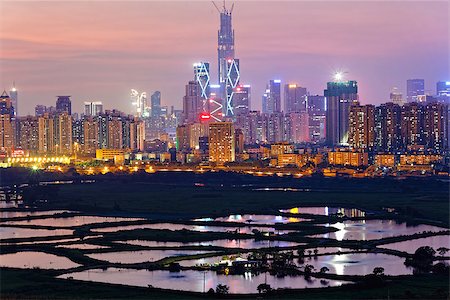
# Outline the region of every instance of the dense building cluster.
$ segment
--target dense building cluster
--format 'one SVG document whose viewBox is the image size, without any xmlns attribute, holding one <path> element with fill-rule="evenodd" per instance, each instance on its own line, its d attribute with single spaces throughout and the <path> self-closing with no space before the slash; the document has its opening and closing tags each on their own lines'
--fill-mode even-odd
<svg viewBox="0 0 450 300">
<path fill-rule="evenodd" d="M 70 96 L 57 96 L 56 106 L 36 105 L 34 116 L 18 116 L 18 92 L 14 85 L 9 94 L 4 91 L 0 99 L 0 147 L 2 156 L 15 157 L 22 155 L 65 155 L 69 156 L 107 158 L 125 153 L 146 154 L 148 158 L 163 161 L 175 161 L 183 163 L 207 163 L 215 165 L 256 160 L 270 160 L 270 165 L 285 166 L 293 165 L 300 166 L 321 163 L 325 152 L 329 165 L 342 165 L 359 166 L 371 164 L 386 166 L 409 162 L 425 162 L 420 155 L 433 158 L 446 156 L 448 152 L 450 81 L 438 81 L 435 94 L 426 91 L 424 79 L 411 79 L 406 82 L 406 100 L 397 88 L 393 88 L 388 102 L 377 106 L 360 104 L 357 81 L 344 81 L 341 73 L 337 73 L 333 81 L 328 82 L 321 96 L 312 94 L 302 85 L 277 79 L 269 80 L 261 99 L 261 111 L 252 109 L 251 86 L 242 82 L 240 66 L 240 60 L 235 57 L 234 34 L 232 27 L 232 11 L 224 6 L 220 13 L 220 28 L 218 32 L 218 76 L 211 76 L 209 62 L 202 61 L 194 64 L 192 77 L 188 80 L 182 100 L 182 111 L 161 104 L 161 93 L 157 90 L 148 97 L 146 92 L 131 90 L 131 101 L 135 108 L 131 116 L 115 110 L 104 110 L 102 102 L 84 102 L 84 114 L 73 113 Z M 213 77 L 217 77 L 217 82 L 213 84 Z"/>
</svg>

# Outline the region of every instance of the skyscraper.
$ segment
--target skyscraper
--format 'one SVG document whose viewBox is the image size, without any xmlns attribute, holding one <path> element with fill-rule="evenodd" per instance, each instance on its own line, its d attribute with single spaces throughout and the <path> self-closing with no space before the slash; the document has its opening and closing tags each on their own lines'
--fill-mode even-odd
<svg viewBox="0 0 450 300">
<path fill-rule="evenodd" d="M 220 15 L 220 28 L 218 32 L 218 81 L 220 85 L 224 86 L 227 78 L 227 73 L 228 69 L 227 64 L 228 60 L 232 60 L 235 56 L 234 43 L 234 32 L 232 28 L 232 7 L 229 11 L 224 5 L 221 12 L 218 8 Z"/>
<path fill-rule="evenodd" d="M 97 101 L 95 102 L 84 102 L 85 111 L 85 115 L 88 116 L 96 116 L 102 113 L 103 113 L 103 106 L 102 102 Z"/>
<path fill-rule="evenodd" d="M 268 113 L 270 114 L 276 112 L 281 112 L 281 80 L 270 80 L 268 86 L 268 92 L 266 108 Z"/>
<path fill-rule="evenodd" d="M 330 146 L 348 144 L 349 117 L 350 107 L 353 102 L 358 99 L 357 81 L 336 81 L 327 83 L 327 89 L 323 91 L 326 98 L 326 106 L 327 110 L 326 115 L 326 143 Z"/>
<path fill-rule="evenodd" d="M 223 108 L 224 116 L 229 117 L 233 117 L 235 113 L 234 111 L 235 105 L 235 101 L 234 96 L 239 83 L 240 78 L 239 59 L 228 59 L 226 63 L 226 71 L 227 75 L 224 88 L 225 92 L 225 96 L 226 104 Z"/>
<path fill-rule="evenodd" d="M 72 152 L 72 116 L 66 112 L 63 112 L 56 117 L 56 125 L 57 129 L 56 134 L 56 154 L 63 154 L 70 155 Z"/>
<path fill-rule="evenodd" d="M 15 86 L 15 82 L 13 82 L 13 86 L 10 91 L 11 104 L 14 109 L 14 116 L 18 116 L 18 92 Z"/>
<path fill-rule="evenodd" d="M 194 64 L 194 75 L 195 81 L 199 84 L 200 88 L 201 94 L 202 99 L 205 100 L 209 99 L 210 95 L 210 82 L 209 63 L 207 62 L 200 62 Z M 205 101 L 204 100 L 203 111 L 207 112 L 207 106 L 206 108 L 207 101 Z"/>
<path fill-rule="evenodd" d="M 0 150 L 5 151 L 11 151 L 14 146 L 15 142 L 15 122 L 14 109 L 11 103 L 11 99 L 7 93 L 4 90 L 0 98 Z"/>
<path fill-rule="evenodd" d="M 222 165 L 227 162 L 231 162 L 235 161 L 235 132 L 234 128 L 233 123 L 229 122 L 220 122 L 216 123 L 209 123 L 209 161 L 218 165 Z"/>
<path fill-rule="evenodd" d="M 23 117 L 18 117 L 17 120 L 18 141 L 17 142 L 18 146 L 25 150 L 26 150 L 34 154 L 38 152 L 39 146 L 39 130 L 38 117 L 32 116 L 27 116 Z"/>
<path fill-rule="evenodd" d="M 358 149 L 362 149 L 371 151 L 374 147 L 375 143 L 375 128 L 374 113 L 375 107 L 372 105 L 360 105 L 359 103 L 355 103 L 351 106 L 349 116 L 349 133 L 348 142 L 351 147 Z"/>
<path fill-rule="evenodd" d="M 418 101 L 417 97 L 425 94 L 425 86 L 424 79 L 410 79 L 408 80 L 407 81 L 407 102 L 409 103 L 414 102 L 418 102 Z"/>
<path fill-rule="evenodd" d="M 198 122 L 202 108 L 201 92 L 199 84 L 195 81 L 190 81 L 186 86 L 186 92 L 183 98 L 183 105 L 184 123 L 186 124 Z"/>
<path fill-rule="evenodd" d="M 161 95 L 160 91 L 155 91 L 151 96 L 151 114 L 152 118 L 159 118 L 161 115 Z"/>
<path fill-rule="evenodd" d="M 309 117 L 310 138 L 313 142 L 317 142 L 324 141 L 326 134 L 326 108 L 325 97 L 321 95 L 308 95 L 307 98 L 308 113 Z"/>
<path fill-rule="evenodd" d="M 72 96 L 57 96 L 56 107 L 56 112 L 59 113 L 66 112 L 70 115 L 72 114 L 71 107 L 71 102 L 70 97 Z"/>
<path fill-rule="evenodd" d="M 397 104 L 390 102 L 381 105 L 375 108 L 375 133 L 376 139 L 375 146 L 377 151 L 388 152 L 393 153 L 397 151 L 401 151 L 403 147 L 401 135 L 401 107 Z"/>
<path fill-rule="evenodd" d="M 236 87 L 234 94 L 234 112 L 236 116 L 241 115 L 245 115 L 249 112 L 250 106 L 250 98 L 251 90 L 250 85 L 240 85 Z"/>
<path fill-rule="evenodd" d="M 284 95 L 284 109 L 285 113 L 298 112 L 307 112 L 307 92 L 306 88 L 304 88 L 296 84 L 285 84 Z"/>
</svg>

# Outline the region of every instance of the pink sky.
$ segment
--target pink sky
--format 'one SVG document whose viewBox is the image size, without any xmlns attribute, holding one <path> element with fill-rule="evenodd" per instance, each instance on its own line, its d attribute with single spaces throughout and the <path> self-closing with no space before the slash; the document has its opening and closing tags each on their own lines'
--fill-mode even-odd
<svg viewBox="0 0 450 300">
<path fill-rule="evenodd" d="M 82 111 L 82 102 L 90 100 L 103 101 L 105 108 L 116 108 L 131 113 L 129 94 L 131 88 L 150 93 L 161 90 L 163 104 L 180 108 L 185 84 L 193 78 L 192 63 L 202 60 L 212 64 L 212 79 L 216 81 L 218 14 L 210 1 L 181 2 L 133 1 L 102 2 L 67 1 L 2 1 L 0 3 L 2 14 L 0 21 L 0 87 L 9 89 L 14 79 L 19 90 L 19 114 L 34 113 L 35 104 L 54 105 L 56 95 L 72 95 L 73 111 Z M 252 85 L 252 109 L 260 109 L 261 96 L 268 80 L 281 79 L 285 82 L 297 82 L 314 94 L 321 94 L 333 71 L 339 69 L 347 71 L 347 79 L 358 80 L 361 103 L 382 103 L 388 100 L 390 89 L 395 85 L 404 92 L 407 78 L 425 78 L 427 89 L 434 93 L 436 81 L 449 79 L 449 3 L 445 1 L 263 1 L 236 1 L 233 17 L 236 40 L 236 57 L 240 59 L 242 82 Z"/>
</svg>

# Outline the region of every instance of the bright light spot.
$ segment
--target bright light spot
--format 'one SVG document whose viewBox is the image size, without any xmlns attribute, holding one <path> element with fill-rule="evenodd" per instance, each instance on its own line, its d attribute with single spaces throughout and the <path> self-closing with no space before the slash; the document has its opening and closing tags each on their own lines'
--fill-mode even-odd
<svg viewBox="0 0 450 300">
<path fill-rule="evenodd" d="M 279 79 L 277 79 L 272 81 L 275 83 L 281 83 L 281 80 Z"/>
<path fill-rule="evenodd" d="M 333 77 L 336 82 L 338 82 L 342 81 L 343 77 L 343 73 L 341 72 L 336 72 Z"/>
<path fill-rule="evenodd" d="M 33 170 L 38 170 L 38 166 L 34 165 L 32 167 Z"/>
</svg>

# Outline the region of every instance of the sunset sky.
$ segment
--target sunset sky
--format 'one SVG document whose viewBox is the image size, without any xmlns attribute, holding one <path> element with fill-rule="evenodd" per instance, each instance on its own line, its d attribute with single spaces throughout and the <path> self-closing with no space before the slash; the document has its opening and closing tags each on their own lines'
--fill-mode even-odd
<svg viewBox="0 0 450 300">
<path fill-rule="evenodd" d="M 35 104 L 55 105 L 56 95 L 72 95 L 72 111 L 81 112 L 83 101 L 102 101 L 106 109 L 117 108 L 131 114 L 129 95 L 131 88 L 150 93 L 160 89 L 163 104 L 181 108 L 186 83 L 193 78 L 192 64 L 197 61 L 209 61 L 212 65 L 212 80 L 217 81 L 217 33 L 220 16 L 210 1 L 164 1 L 117 1 L 113 2 L 63 1 L 0 1 L 0 55 L 1 59 L 0 78 L 1 88 L 9 89 L 14 79 L 19 92 L 19 114 L 34 113 Z M 346 78 L 358 81 L 361 102 L 378 104 L 388 101 L 390 89 L 396 85 L 405 93 L 406 78 L 425 78 L 427 90 L 434 93 L 436 81 L 450 80 L 449 65 L 449 1 L 411 1 L 235 1 L 233 24 L 235 32 L 236 57 L 240 59 L 242 83 L 252 85 L 252 109 L 261 109 L 261 97 L 268 79 L 280 79 L 284 82 L 295 82 L 306 87 L 313 94 L 322 94 L 334 70 L 347 70 Z"/>
</svg>

